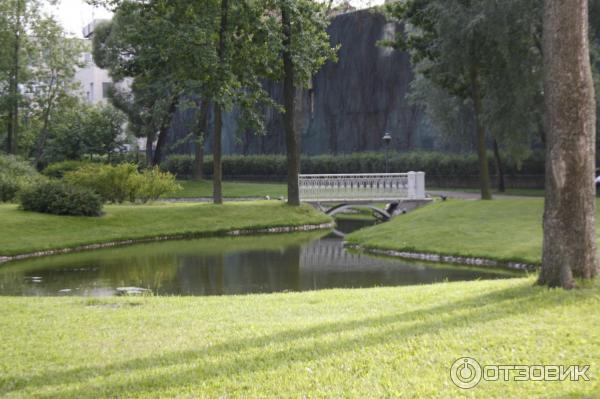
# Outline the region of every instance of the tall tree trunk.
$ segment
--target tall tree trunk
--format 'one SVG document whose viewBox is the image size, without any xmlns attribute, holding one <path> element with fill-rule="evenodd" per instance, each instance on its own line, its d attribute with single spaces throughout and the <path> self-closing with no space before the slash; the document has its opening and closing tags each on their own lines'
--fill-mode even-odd
<svg viewBox="0 0 600 399">
<path fill-rule="evenodd" d="M 596 257 L 596 208 L 594 183 L 595 159 L 595 101 L 590 62 L 588 36 L 588 0 L 546 0 L 544 11 L 544 87 L 546 111 L 546 170 L 543 249 L 541 270 L 538 283 L 552 287 L 571 288 L 575 286 L 574 278 L 591 278 L 599 272 Z"/>
<path fill-rule="evenodd" d="M 207 101 L 202 101 L 200 108 L 195 134 L 196 135 L 195 146 L 194 166 L 192 176 L 194 180 L 198 181 L 202 180 L 203 176 L 204 148 L 204 141 L 205 133 L 207 130 L 208 118 L 208 114 L 210 103 Z"/>
<path fill-rule="evenodd" d="M 15 15 L 14 38 L 12 68 L 9 81 L 9 96 L 10 98 L 9 113 L 7 121 L 7 135 L 6 148 L 8 153 L 17 154 L 17 148 L 19 117 L 19 94 L 18 90 L 20 63 L 21 38 L 22 28 L 21 19 L 23 12 L 23 0 L 17 0 L 16 4 Z"/>
<path fill-rule="evenodd" d="M 43 125 L 38 138 L 37 143 L 35 163 L 38 170 L 43 169 L 42 157 L 43 157 L 45 145 L 47 140 L 49 127 L 49 120 L 50 108 L 47 108 L 44 113 L 43 120 Z"/>
<path fill-rule="evenodd" d="M 299 139 L 295 124 L 295 74 L 291 49 L 292 35 L 291 18 L 290 13 L 286 4 L 283 1 L 281 5 L 283 42 L 283 59 L 284 71 L 283 84 L 284 106 L 284 126 L 286 137 L 287 163 L 288 204 L 295 206 L 300 205 L 299 189 L 299 184 L 298 180 L 300 168 Z"/>
<path fill-rule="evenodd" d="M 474 64 L 471 69 L 471 94 L 474 108 L 476 127 L 476 134 L 479 163 L 481 197 L 482 200 L 490 200 L 492 199 L 490 187 L 490 178 L 485 137 L 485 129 L 481 121 L 482 109 L 482 102 L 478 67 Z"/>
<path fill-rule="evenodd" d="M 176 110 L 179 99 L 178 95 L 176 93 L 172 98 L 167 111 L 162 121 L 156 146 L 154 153 L 154 157 L 152 163 L 153 166 L 159 165 L 162 160 L 165 145 L 167 141 L 168 135 L 169 130 L 173 116 Z"/>
<path fill-rule="evenodd" d="M 222 112 L 220 104 L 215 104 L 214 109 L 215 125 L 214 129 L 213 150 L 213 203 L 218 204 L 223 204 L 222 187 L 222 135 Z"/>
<path fill-rule="evenodd" d="M 498 192 L 506 192 L 505 183 L 504 170 L 498 144 L 496 138 L 493 141 L 493 148 L 495 160 L 498 179 Z"/>
<path fill-rule="evenodd" d="M 58 87 L 54 86 L 55 82 L 55 78 L 53 77 L 50 82 L 50 87 L 51 89 L 43 116 L 43 124 L 37 141 L 36 156 L 36 165 L 38 169 L 42 170 L 42 162 L 41 162 L 43 155 L 46 142 L 48 137 L 49 129 L 49 122 L 56 95 L 57 88 Z"/>
<path fill-rule="evenodd" d="M 146 165 L 150 167 L 151 165 L 152 167 L 153 157 L 153 145 L 155 138 L 155 133 L 150 131 L 147 135 L 146 140 L 146 147 L 145 151 L 146 157 Z"/>
<path fill-rule="evenodd" d="M 214 106 L 214 115 L 215 119 L 214 128 L 213 151 L 213 203 L 218 204 L 223 204 L 222 187 L 222 105 L 217 102 Z M 228 17 L 229 5 L 228 0 L 221 0 L 221 12 L 218 54 L 221 71 L 224 72 L 226 65 L 226 37 L 228 25 Z"/>
<path fill-rule="evenodd" d="M 201 181 L 203 178 L 204 151 L 204 135 L 203 135 L 197 139 L 195 147 L 194 156 L 194 166 L 193 173 L 192 177 L 194 181 Z"/>
</svg>

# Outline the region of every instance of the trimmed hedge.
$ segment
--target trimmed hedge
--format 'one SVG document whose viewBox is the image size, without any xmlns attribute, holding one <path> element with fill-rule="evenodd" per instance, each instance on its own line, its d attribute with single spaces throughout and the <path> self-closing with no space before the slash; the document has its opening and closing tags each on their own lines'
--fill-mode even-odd
<svg viewBox="0 0 600 399">
<path fill-rule="evenodd" d="M 389 159 L 389 172 L 423 171 L 432 176 L 478 176 L 479 168 L 477 155 L 473 154 L 466 155 L 431 152 L 414 151 L 405 153 L 391 153 Z M 385 154 L 370 152 L 332 156 L 328 155 L 308 156 L 302 157 L 301 172 L 309 174 L 346 173 L 379 173 L 385 171 Z M 248 176 L 281 177 L 286 175 L 286 157 L 282 155 L 234 155 L 223 157 L 223 170 L 224 176 Z M 504 167 L 506 175 L 544 175 L 544 158 L 542 152 L 535 152 L 519 165 L 506 161 Z M 193 157 L 185 155 L 176 155 L 167 158 L 160 167 L 180 178 L 185 178 L 192 175 L 193 165 Z M 212 175 L 212 157 L 208 156 L 204 160 L 203 173 L 208 176 Z M 495 173 L 496 167 L 493 154 L 489 154 L 490 173 Z"/>
<path fill-rule="evenodd" d="M 20 196 L 22 210 L 61 215 L 86 216 L 101 216 L 103 203 L 99 195 L 88 189 L 68 185 L 61 182 L 54 181 L 50 181 L 35 185 L 23 191 Z"/>
</svg>

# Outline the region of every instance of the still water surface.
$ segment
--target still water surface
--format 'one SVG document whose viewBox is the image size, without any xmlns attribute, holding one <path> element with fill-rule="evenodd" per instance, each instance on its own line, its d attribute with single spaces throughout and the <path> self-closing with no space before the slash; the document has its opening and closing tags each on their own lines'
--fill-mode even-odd
<svg viewBox="0 0 600 399">
<path fill-rule="evenodd" d="M 155 295 L 220 295 L 315 290 L 329 288 L 349 288 L 424 284 L 447 281 L 506 278 L 516 276 L 506 272 L 445 265 L 433 265 L 365 255 L 344 249 L 341 238 L 319 232 L 246 237 L 220 238 L 159 242 L 48 257 L 10 263 L 0 267 L 0 295 L 35 296 L 75 295 L 80 296 L 109 296 L 135 292 L 128 287 L 142 288 Z M 337 229 L 347 233 L 370 223 L 363 221 L 340 221 Z"/>
</svg>

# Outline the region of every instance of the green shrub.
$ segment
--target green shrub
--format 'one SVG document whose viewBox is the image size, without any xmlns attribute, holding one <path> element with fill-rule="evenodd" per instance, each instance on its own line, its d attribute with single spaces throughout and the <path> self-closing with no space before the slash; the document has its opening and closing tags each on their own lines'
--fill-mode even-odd
<svg viewBox="0 0 600 399">
<path fill-rule="evenodd" d="M 167 172 L 163 172 L 157 167 L 146 170 L 142 173 L 138 172 L 136 164 L 125 163 L 116 165 L 86 165 L 75 171 L 66 173 L 64 180 L 70 184 L 95 191 L 105 202 L 121 203 L 127 200 L 134 202 L 138 199 L 143 203 L 157 199 L 161 196 L 181 189 L 175 180 L 175 176 Z"/>
<path fill-rule="evenodd" d="M 166 171 L 176 176 L 181 178 L 190 177 L 193 171 L 194 158 L 190 156 L 184 155 L 171 155 L 162 163 L 161 168 Z"/>
<path fill-rule="evenodd" d="M 284 176 L 287 172 L 287 164 L 286 157 L 281 155 L 259 155 L 251 156 L 236 155 L 223 158 L 223 172 L 225 175 L 238 176 L 246 174 L 260 176 Z"/>
<path fill-rule="evenodd" d="M 22 187 L 18 180 L 4 173 L 0 173 L 0 202 L 9 202 L 15 199 L 18 193 Z"/>
<path fill-rule="evenodd" d="M 63 178 L 66 173 L 74 171 L 84 166 L 90 165 L 90 162 L 88 161 L 66 160 L 68 161 L 64 161 L 53 163 L 47 166 L 42 172 L 45 176 L 58 179 Z"/>
<path fill-rule="evenodd" d="M 30 163 L 12 155 L 4 155 L 0 154 L 0 202 L 7 202 L 15 200 L 19 192 L 36 183 L 41 181 L 42 178 Z"/>
<path fill-rule="evenodd" d="M 102 200 L 97 194 L 88 189 L 68 185 L 61 182 L 53 181 L 49 181 L 34 185 L 24 190 L 20 196 L 22 210 L 61 215 L 88 216 L 97 216 L 101 215 L 102 207 Z"/>
<path fill-rule="evenodd" d="M 121 203 L 133 197 L 132 193 L 135 189 L 130 180 L 131 176 L 138 174 L 136 165 L 127 163 L 116 165 L 89 164 L 71 172 L 67 172 L 64 177 L 65 182 L 73 185 L 90 189 L 96 192 L 104 201 L 116 203 Z"/>
<path fill-rule="evenodd" d="M 139 166 L 138 168 L 146 166 L 146 157 L 145 153 L 141 152 L 132 151 L 130 152 L 114 152 L 109 155 L 95 155 L 93 159 L 95 161 L 93 162 L 108 163 L 115 165 L 123 163 L 133 163 Z"/>
<path fill-rule="evenodd" d="M 137 197 L 143 204 L 149 201 L 153 201 L 158 199 L 163 195 L 172 193 L 182 189 L 182 187 L 176 183 L 175 176 L 172 174 L 167 172 L 163 172 L 157 167 L 145 170 L 142 174 L 139 173 L 130 177 L 131 196 L 130 201 L 134 202 Z"/>
<path fill-rule="evenodd" d="M 452 176 L 456 177 L 475 176 L 479 175 L 479 166 L 477 154 L 453 154 L 437 152 L 413 151 L 400 153 L 393 152 L 389 154 L 389 172 L 423 171 L 432 176 Z M 353 154 L 303 156 L 301 160 L 301 171 L 308 174 L 347 173 L 377 173 L 384 172 L 386 168 L 385 153 L 366 152 Z M 287 164 L 285 155 L 230 155 L 223 157 L 223 172 L 225 177 L 242 176 L 250 176 L 270 178 L 277 177 L 284 177 L 287 173 Z M 533 152 L 530 156 L 518 165 L 504 158 L 504 170 L 507 175 L 542 175 L 544 171 L 544 157 L 542 152 Z M 191 176 L 193 168 L 193 156 L 177 155 L 168 158 L 160 167 L 182 179 Z M 204 174 L 208 176 L 212 175 L 212 159 L 209 155 L 204 161 L 203 170 Z M 488 156 L 490 170 L 493 174 L 496 169 L 495 161 L 492 152 Z"/>
</svg>

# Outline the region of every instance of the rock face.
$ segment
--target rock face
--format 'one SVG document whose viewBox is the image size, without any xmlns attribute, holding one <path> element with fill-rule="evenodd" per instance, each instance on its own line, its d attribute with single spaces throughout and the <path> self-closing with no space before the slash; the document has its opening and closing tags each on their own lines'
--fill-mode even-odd
<svg viewBox="0 0 600 399">
<path fill-rule="evenodd" d="M 413 76 L 408 54 L 403 52 L 379 46 L 378 41 L 393 38 L 395 33 L 403 29 L 401 24 L 387 22 L 384 16 L 371 10 L 363 10 L 340 15 L 334 18 L 328 30 L 333 45 L 339 44 L 338 62 L 329 62 L 314 76 L 312 89 L 298 91 L 298 125 L 302 134 L 302 149 L 304 154 L 332 154 L 381 149 L 383 145 L 382 136 L 388 131 L 393 138 L 390 148 L 398 150 L 420 147 L 418 139 L 422 116 L 421 110 L 409 104 L 406 95 Z M 285 153 L 285 142 L 281 114 L 273 110 L 266 111 L 267 134 L 258 138 L 251 132 L 238 133 L 235 110 L 225 117 L 223 145 L 224 153 L 254 154 L 259 153 Z M 195 110 L 181 110 L 174 119 L 170 143 L 175 143 L 189 133 Z M 278 83 L 267 82 L 265 86 L 275 100 L 282 101 L 282 88 Z M 179 153 L 192 153 L 192 144 L 184 144 L 172 149 Z M 207 154 L 211 151 L 212 140 L 209 136 L 206 145 Z"/>
</svg>

